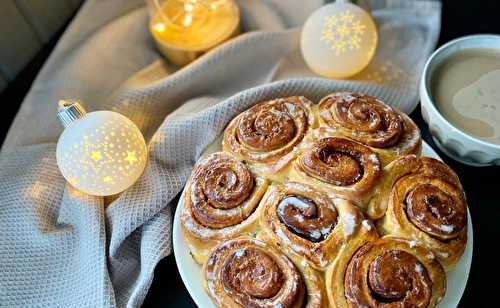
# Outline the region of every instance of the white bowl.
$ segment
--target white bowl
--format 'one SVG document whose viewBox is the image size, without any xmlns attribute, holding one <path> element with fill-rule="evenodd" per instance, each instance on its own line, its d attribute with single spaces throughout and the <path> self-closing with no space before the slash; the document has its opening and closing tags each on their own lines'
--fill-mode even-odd
<svg viewBox="0 0 500 308">
<path fill-rule="evenodd" d="M 473 48 L 492 48 L 500 50 L 500 35 L 472 35 L 453 40 L 449 42 L 438 49 L 431 55 L 425 65 L 420 84 L 421 114 L 429 126 L 430 132 L 438 147 L 446 154 L 457 161 L 472 166 L 479 166 L 500 165 L 500 145 L 487 142 L 477 138 L 459 129 L 452 124 L 439 112 L 434 103 L 431 94 L 431 83 L 433 75 L 440 64 L 451 55 L 462 49 Z"/>
</svg>

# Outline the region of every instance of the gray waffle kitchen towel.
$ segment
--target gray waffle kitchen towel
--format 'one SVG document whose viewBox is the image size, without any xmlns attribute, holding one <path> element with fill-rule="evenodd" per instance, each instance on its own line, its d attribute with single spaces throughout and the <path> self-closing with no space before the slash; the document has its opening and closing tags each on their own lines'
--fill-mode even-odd
<svg viewBox="0 0 500 308">
<path fill-rule="evenodd" d="M 305 66 L 298 50 L 299 26 L 313 10 L 321 5 L 322 0 L 240 0 L 243 27 L 247 32 L 215 49 L 185 68 L 176 71 L 160 58 L 147 31 L 147 14 L 142 0 L 88 0 L 63 36 L 33 85 L 12 126 L 0 154 L 0 307 L 136 307 L 141 305 L 151 283 L 156 263 L 171 252 L 172 199 L 181 191 L 192 168 L 205 146 L 217 137 L 231 118 L 255 102 L 280 96 L 305 95 L 314 101 L 334 90 L 351 89 L 377 96 L 406 112 L 413 110 L 417 103 L 417 85 L 424 61 L 435 46 L 439 32 L 441 8 L 438 1 L 369 0 L 379 31 L 380 41 L 376 57 L 367 69 L 351 80 L 339 81 L 316 78 Z M 61 98 L 80 98 L 89 110 L 110 109 L 128 116 L 141 128 L 149 142 L 149 162 L 140 180 L 106 207 L 103 198 L 85 195 L 68 186 L 58 171 L 55 158 L 55 144 L 61 131 L 56 119 L 56 101 Z"/>
</svg>

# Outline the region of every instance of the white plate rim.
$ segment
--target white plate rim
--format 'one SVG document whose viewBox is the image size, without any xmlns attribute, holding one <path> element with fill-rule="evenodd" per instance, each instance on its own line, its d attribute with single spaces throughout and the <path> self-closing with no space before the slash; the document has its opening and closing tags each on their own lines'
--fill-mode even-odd
<svg viewBox="0 0 500 308">
<path fill-rule="evenodd" d="M 183 201 L 184 189 L 175 211 L 172 236 L 175 261 L 182 280 L 191 297 L 198 307 L 209 308 L 215 308 L 210 298 L 203 288 L 201 266 L 194 262 L 191 256 L 186 242 L 183 236 L 180 224 L 180 210 L 183 205 Z M 468 215 L 468 221 L 467 244 L 463 255 L 457 265 L 451 271 L 447 273 L 447 290 L 445 296 L 438 306 L 438 308 L 453 308 L 458 306 L 466 287 L 471 266 L 473 251 L 473 228 L 469 209 L 467 209 Z M 422 154 L 426 156 L 442 160 L 436 152 L 423 140 Z"/>
</svg>

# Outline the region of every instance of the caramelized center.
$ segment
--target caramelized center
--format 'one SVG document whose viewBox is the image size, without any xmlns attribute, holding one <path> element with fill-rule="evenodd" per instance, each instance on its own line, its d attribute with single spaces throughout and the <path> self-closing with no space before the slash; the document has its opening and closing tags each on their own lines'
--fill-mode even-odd
<svg viewBox="0 0 500 308">
<path fill-rule="evenodd" d="M 281 288 L 283 277 L 282 271 L 272 258 L 263 251 L 256 249 L 239 249 L 227 259 L 223 266 L 222 275 L 224 287 L 232 289 L 241 294 L 246 294 L 252 297 L 261 299 L 270 298 L 276 295 Z"/>
<path fill-rule="evenodd" d="M 330 207 L 317 205 L 315 202 L 307 198 L 300 196 L 287 196 L 281 200 L 277 207 L 277 213 L 280 221 L 286 225 L 289 230 L 296 234 L 313 242 L 319 242 L 325 240 L 334 228 L 337 220 L 337 212 Z"/>
</svg>

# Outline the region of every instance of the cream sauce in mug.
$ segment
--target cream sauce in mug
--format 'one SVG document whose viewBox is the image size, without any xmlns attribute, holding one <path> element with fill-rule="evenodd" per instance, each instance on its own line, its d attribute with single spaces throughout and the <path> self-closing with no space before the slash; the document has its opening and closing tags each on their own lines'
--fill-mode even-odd
<svg viewBox="0 0 500 308">
<path fill-rule="evenodd" d="M 500 144 L 500 50 L 480 48 L 469 48 L 457 52 L 449 56 L 434 72 L 432 80 L 432 95 L 436 106 L 443 116 L 456 127 L 473 136 L 492 143 Z"/>
</svg>

